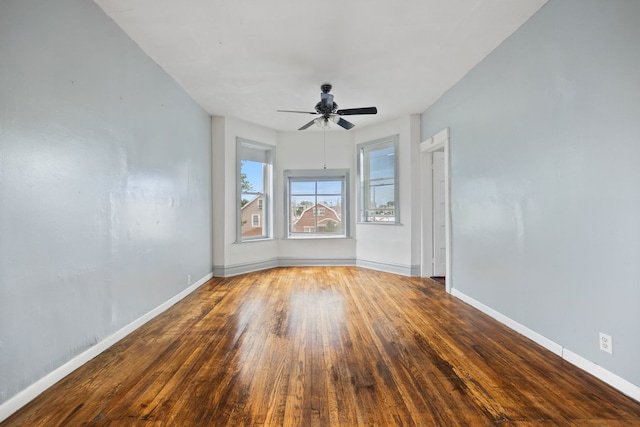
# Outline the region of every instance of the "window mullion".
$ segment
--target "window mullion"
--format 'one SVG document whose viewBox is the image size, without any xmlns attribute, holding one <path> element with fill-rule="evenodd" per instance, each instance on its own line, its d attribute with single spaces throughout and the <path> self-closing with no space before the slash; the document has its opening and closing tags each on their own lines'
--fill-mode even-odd
<svg viewBox="0 0 640 427">
<path fill-rule="evenodd" d="M 318 217 L 317 213 L 318 209 L 318 182 L 316 179 L 315 184 L 314 212 L 313 210 L 314 216 L 314 230 L 317 234 L 318 230 Z"/>
</svg>

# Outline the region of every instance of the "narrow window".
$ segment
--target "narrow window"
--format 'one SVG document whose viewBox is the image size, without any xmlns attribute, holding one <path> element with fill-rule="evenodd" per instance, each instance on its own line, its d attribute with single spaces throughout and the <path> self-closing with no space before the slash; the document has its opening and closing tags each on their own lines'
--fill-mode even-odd
<svg viewBox="0 0 640 427">
<path fill-rule="evenodd" d="M 271 227 L 273 172 L 274 147 L 256 142 L 237 138 L 237 181 L 238 217 L 237 242 L 271 238 L 272 234 Z"/>
<path fill-rule="evenodd" d="M 358 209 L 359 221 L 369 223 L 396 224 L 400 222 L 398 207 L 398 169 L 397 165 L 398 135 L 358 145 L 358 166 L 359 190 L 358 199 L 359 205 Z"/>
</svg>

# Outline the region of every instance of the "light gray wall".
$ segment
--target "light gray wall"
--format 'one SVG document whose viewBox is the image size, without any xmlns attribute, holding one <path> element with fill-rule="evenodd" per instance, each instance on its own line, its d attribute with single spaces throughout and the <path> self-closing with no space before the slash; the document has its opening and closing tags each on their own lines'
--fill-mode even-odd
<svg viewBox="0 0 640 427">
<path fill-rule="evenodd" d="M 640 176 L 640 25 L 640 1 L 551 0 L 532 18 L 422 115 L 422 139 L 426 138 L 449 125 L 451 132 L 451 176 L 453 255 L 453 284 L 458 290 L 634 384 L 640 385 Z M 613 356 L 597 349 L 600 330 L 613 336 Z"/>
<path fill-rule="evenodd" d="M 82 0 L 45 1 L 23 0 L 2 0 L 0 10 L 0 404 L 67 361 L 180 292 L 187 287 L 187 274 L 194 282 L 211 272 L 210 117 L 167 75 L 138 48 L 93 2 Z"/>
<path fill-rule="evenodd" d="M 358 265 L 372 267 L 388 265 L 391 271 L 406 275 L 418 275 L 420 259 L 420 224 L 419 220 L 420 204 L 420 196 L 417 176 L 419 176 L 419 162 L 416 166 L 415 161 L 419 160 L 419 132 L 420 120 L 417 115 L 410 115 L 355 131 L 355 144 L 364 143 L 391 136 L 398 135 L 398 152 L 399 206 L 400 224 L 391 225 L 387 224 L 356 223 L 357 255 Z M 356 159 L 354 159 L 354 170 L 356 167 Z"/>
</svg>

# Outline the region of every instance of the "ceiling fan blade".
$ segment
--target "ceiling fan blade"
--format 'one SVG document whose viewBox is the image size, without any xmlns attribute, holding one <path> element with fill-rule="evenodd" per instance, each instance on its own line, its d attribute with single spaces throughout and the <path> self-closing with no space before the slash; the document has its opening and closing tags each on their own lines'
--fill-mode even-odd
<svg viewBox="0 0 640 427">
<path fill-rule="evenodd" d="M 296 113 L 310 114 L 315 115 L 318 113 L 316 112 L 303 111 L 291 110 L 277 110 L 277 112 L 281 112 Z"/>
<path fill-rule="evenodd" d="M 304 125 L 300 128 L 297 130 L 304 130 L 308 128 L 309 127 L 314 124 L 315 120 L 314 118 L 313 120 L 312 120 Z"/>
<path fill-rule="evenodd" d="M 354 127 L 355 125 L 352 123 L 348 121 L 341 118 L 340 117 L 336 124 L 348 130 Z"/>
<path fill-rule="evenodd" d="M 356 115 L 373 114 L 377 114 L 377 108 L 375 107 L 363 107 L 365 108 L 360 108 L 344 109 L 338 110 L 335 112 L 339 115 Z"/>
</svg>

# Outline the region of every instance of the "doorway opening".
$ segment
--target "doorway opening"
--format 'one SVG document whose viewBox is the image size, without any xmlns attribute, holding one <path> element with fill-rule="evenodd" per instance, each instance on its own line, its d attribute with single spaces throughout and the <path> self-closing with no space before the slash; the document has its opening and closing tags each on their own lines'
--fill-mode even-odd
<svg viewBox="0 0 640 427">
<path fill-rule="evenodd" d="M 450 293 L 452 288 L 451 271 L 451 237 L 449 167 L 449 129 L 447 128 L 424 141 L 420 144 L 421 158 L 421 182 L 422 186 L 421 215 L 422 220 L 421 257 L 421 276 L 431 278 L 444 284 L 446 290 Z"/>
<path fill-rule="evenodd" d="M 446 277 L 444 276 L 433 276 L 429 278 L 441 284 L 446 286 Z"/>
</svg>

